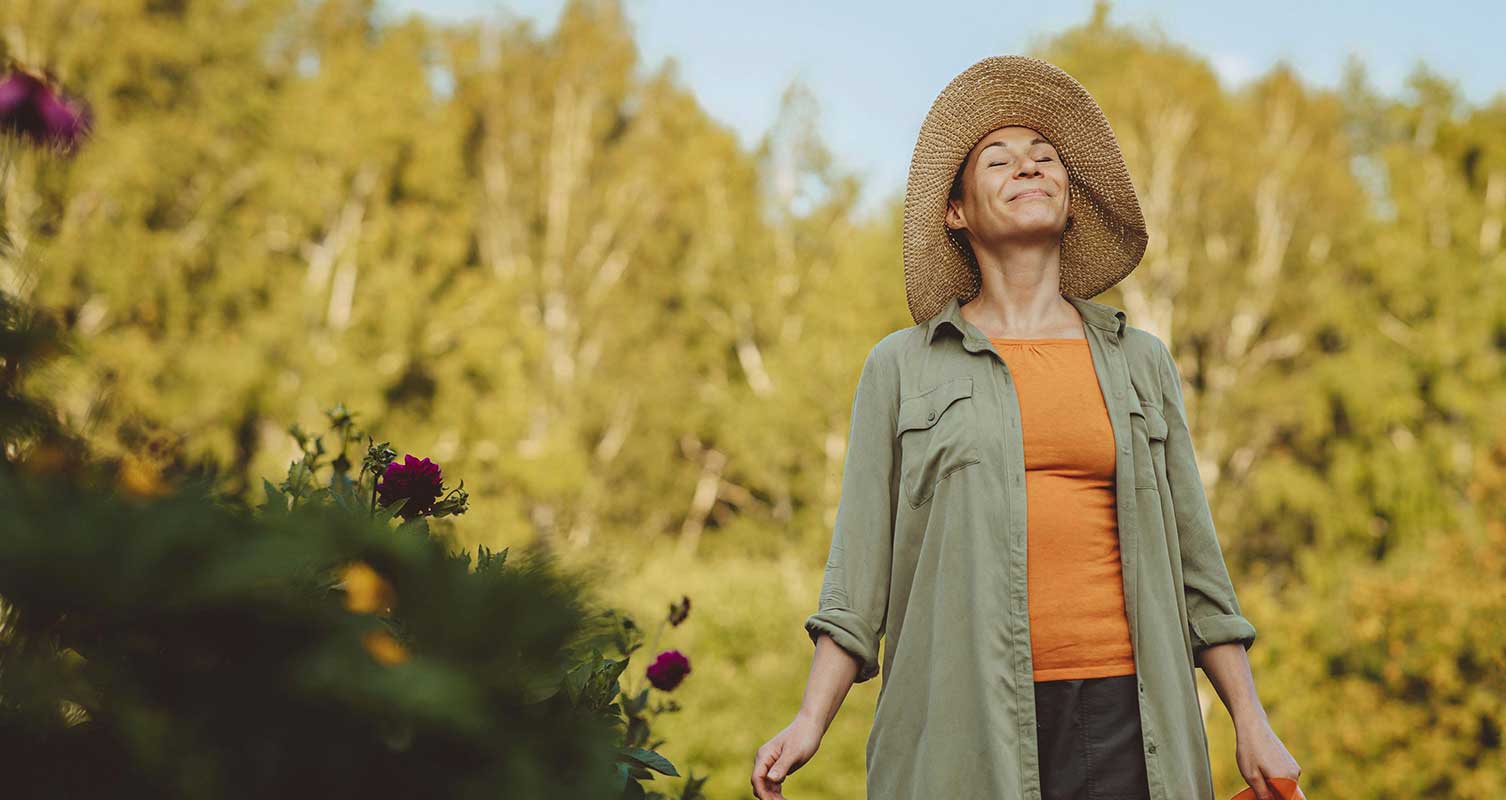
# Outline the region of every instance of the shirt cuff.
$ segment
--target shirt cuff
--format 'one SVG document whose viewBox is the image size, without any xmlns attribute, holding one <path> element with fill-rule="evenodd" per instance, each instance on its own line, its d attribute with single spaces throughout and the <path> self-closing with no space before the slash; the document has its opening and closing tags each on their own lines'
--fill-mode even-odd
<svg viewBox="0 0 1506 800">
<path fill-rule="evenodd" d="M 849 609 L 831 608 L 822 610 L 806 619 L 804 626 L 813 644 L 818 643 L 820 632 L 831 636 L 834 642 L 860 662 L 859 670 L 853 683 L 864 682 L 876 676 L 879 671 L 878 652 L 878 637 L 869 632 L 867 624 L 859 615 Z"/>
<path fill-rule="evenodd" d="M 1208 647 L 1238 641 L 1249 651 L 1256 636 L 1255 628 L 1244 616 L 1237 614 L 1220 614 L 1189 621 L 1195 651 Z"/>
</svg>

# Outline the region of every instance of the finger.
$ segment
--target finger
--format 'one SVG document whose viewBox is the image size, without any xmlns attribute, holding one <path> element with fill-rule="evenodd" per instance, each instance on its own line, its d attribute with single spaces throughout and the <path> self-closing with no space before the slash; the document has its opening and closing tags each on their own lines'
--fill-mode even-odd
<svg viewBox="0 0 1506 800">
<path fill-rule="evenodd" d="M 750 781 L 756 798 L 760 800 L 766 800 L 770 795 L 765 776 L 771 757 L 762 750 L 758 754 Z"/>
<path fill-rule="evenodd" d="M 755 788 L 755 797 L 759 800 L 779 800 L 780 796 L 778 787 L 770 784 L 764 779 L 759 779 Z"/>
<path fill-rule="evenodd" d="M 754 778 L 761 779 L 766 776 L 769 769 L 777 759 L 778 754 L 774 749 L 760 750 L 755 763 Z"/>
<path fill-rule="evenodd" d="M 768 773 L 768 779 L 772 780 L 777 783 L 789 776 L 789 763 L 791 759 L 781 756 Z"/>
<path fill-rule="evenodd" d="M 1274 794 L 1272 789 L 1267 782 L 1262 772 L 1257 768 L 1253 777 L 1247 781 L 1252 787 L 1256 794 L 1257 800 L 1278 800 L 1278 796 Z"/>
</svg>

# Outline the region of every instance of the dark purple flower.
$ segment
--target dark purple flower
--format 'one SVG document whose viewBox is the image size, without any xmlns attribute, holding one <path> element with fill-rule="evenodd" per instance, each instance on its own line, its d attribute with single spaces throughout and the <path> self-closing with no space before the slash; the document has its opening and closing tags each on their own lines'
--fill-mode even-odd
<svg viewBox="0 0 1506 800">
<path fill-rule="evenodd" d="M 402 462 L 394 461 L 388 465 L 377 486 L 379 504 L 385 506 L 402 498 L 407 498 L 408 502 L 399 514 L 406 520 L 432 510 L 435 501 L 442 493 L 442 476 L 440 467 L 427 458 L 417 459 L 409 453 Z"/>
<path fill-rule="evenodd" d="M 677 650 L 669 650 L 659 654 L 655 661 L 647 669 L 647 677 L 653 686 L 663 691 L 669 691 L 675 688 L 691 670 L 688 658 Z"/>
<path fill-rule="evenodd" d="M 41 146 L 56 145 L 66 152 L 73 151 L 91 126 L 92 113 L 86 103 L 66 97 L 38 77 L 24 71 L 13 71 L 0 82 L 0 132 L 12 132 Z"/>
</svg>

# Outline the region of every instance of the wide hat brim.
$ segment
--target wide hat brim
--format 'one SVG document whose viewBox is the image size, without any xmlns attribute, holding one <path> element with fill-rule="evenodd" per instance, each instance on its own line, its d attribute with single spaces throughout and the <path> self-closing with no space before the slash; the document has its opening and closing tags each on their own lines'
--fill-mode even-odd
<svg viewBox="0 0 1506 800">
<path fill-rule="evenodd" d="M 1054 146 L 1069 174 L 1071 226 L 1062 236 L 1060 266 L 1061 293 L 1091 299 L 1129 274 L 1141 261 L 1148 239 L 1145 222 L 1119 143 L 1099 105 L 1076 79 L 1048 62 L 1031 57 L 1010 55 L 986 57 L 955 77 L 936 98 L 921 127 L 909 171 L 903 223 L 903 253 L 907 300 L 914 321 L 923 323 L 944 308 L 954 296 L 964 303 L 976 296 L 981 287 L 979 268 L 961 233 L 948 230 L 944 218 L 952 182 L 962 161 L 985 134 L 1004 126 L 1021 125 L 1039 132 Z"/>
</svg>

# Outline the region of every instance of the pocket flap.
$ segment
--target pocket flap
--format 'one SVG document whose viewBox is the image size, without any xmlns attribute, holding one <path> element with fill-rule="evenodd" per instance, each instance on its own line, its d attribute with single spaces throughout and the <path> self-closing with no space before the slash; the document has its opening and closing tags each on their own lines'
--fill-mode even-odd
<svg viewBox="0 0 1506 800">
<path fill-rule="evenodd" d="M 1146 419 L 1148 436 L 1149 440 L 1165 440 L 1168 432 L 1168 427 L 1159 408 L 1149 405 L 1141 404 L 1141 408 Z"/>
<path fill-rule="evenodd" d="M 901 401 L 898 415 L 897 434 L 909 430 L 925 429 L 934 425 L 949 406 L 958 399 L 971 397 L 973 385 L 971 376 L 960 376 L 944 382 L 918 395 Z"/>
</svg>

